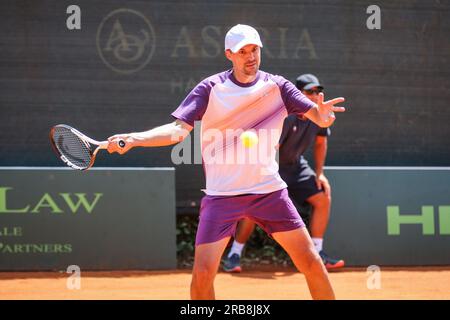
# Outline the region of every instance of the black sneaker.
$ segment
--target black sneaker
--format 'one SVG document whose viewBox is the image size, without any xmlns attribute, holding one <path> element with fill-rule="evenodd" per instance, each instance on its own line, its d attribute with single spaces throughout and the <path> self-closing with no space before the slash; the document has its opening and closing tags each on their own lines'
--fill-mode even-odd
<svg viewBox="0 0 450 320">
<path fill-rule="evenodd" d="M 242 270 L 240 264 L 240 257 L 239 255 L 235 253 L 236 254 L 232 254 L 231 257 L 227 257 L 224 262 L 223 267 L 224 271 L 232 273 L 240 273 Z"/>
<path fill-rule="evenodd" d="M 340 259 L 334 259 L 330 257 L 323 251 L 323 250 L 319 252 L 320 257 L 321 257 L 324 264 L 327 270 L 331 270 L 340 268 L 344 267 L 345 263 L 344 260 Z"/>
</svg>

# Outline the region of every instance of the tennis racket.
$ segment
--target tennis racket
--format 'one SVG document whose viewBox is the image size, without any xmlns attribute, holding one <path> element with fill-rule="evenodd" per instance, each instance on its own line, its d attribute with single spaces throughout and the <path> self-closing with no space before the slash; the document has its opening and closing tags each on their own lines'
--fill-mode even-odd
<svg viewBox="0 0 450 320">
<path fill-rule="evenodd" d="M 79 170 L 86 170 L 93 166 L 98 151 L 102 149 L 107 149 L 108 145 L 108 141 L 97 141 L 92 139 L 75 129 L 67 125 L 61 124 L 51 127 L 50 136 L 51 143 L 55 152 L 62 160 L 65 163 L 71 168 Z M 125 146 L 125 142 L 121 139 L 118 145 L 122 148 Z"/>
</svg>

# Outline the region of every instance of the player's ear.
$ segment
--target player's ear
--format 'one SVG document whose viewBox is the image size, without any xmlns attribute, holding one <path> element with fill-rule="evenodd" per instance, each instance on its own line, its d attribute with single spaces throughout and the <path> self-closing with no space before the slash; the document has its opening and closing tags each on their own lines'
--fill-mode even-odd
<svg viewBox="0 0 450 320">
<path fill-rule="evenodd" d="M 225 55 L 228 60 L 232 61 L 232 53 L 230 49 L 226 49 L 228 50 L 225 50 Z"/>
</svg>

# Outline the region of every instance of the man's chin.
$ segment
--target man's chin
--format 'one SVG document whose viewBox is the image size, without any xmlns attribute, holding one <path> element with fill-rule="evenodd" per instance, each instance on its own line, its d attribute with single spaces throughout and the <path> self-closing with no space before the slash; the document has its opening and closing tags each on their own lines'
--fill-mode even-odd
<svg viewBox="0 0 450 320">
<path fill-rule="evenodd" d="M 259 70 L 259 68 L 246 68 L 245 67 L 244 72 L 247 76 L 255 76 Z"/>
</svg>

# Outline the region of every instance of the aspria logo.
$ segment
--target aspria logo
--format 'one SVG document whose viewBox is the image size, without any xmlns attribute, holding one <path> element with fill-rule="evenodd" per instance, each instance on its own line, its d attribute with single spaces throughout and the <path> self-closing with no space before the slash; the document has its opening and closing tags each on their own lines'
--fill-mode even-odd
<svg viewBox="0 0 450 320">
<path fill-rule="evenodd" d="M 156 37 L 153 27 L 148 18 L 140 12 L 126 8 L 122 8 L 111 12 L 103 19 L 98 28 L 96 41 L 97 43 L 97 49 L 101 59 L 111 70 L 121 74 L 130 74 L 138 71 L 145 67 L 151 59 L 155 50 L 155 46 Z"/>
</svg>

